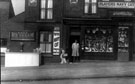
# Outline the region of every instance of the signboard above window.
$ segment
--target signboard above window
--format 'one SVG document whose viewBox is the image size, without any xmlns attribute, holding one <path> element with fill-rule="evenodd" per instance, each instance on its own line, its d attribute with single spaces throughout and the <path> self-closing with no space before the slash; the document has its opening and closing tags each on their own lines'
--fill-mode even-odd
<svg viewBox="0 0 135 84">
<path fill-rule="evenodd" d="M 129 17 L 133 17 L 135 15 L 134 12 L 130 11 L 110 11 L 109 14 L 110 15 L 113 17 L 126 17 L 124 16 Z"/>
<path fill-rule="evenodd" d="M 12 31 L 14 32 L 10 32 L 10 39 L 16 41 L 35 41 L 36 32 L 28 31 Z"/>
<path fill-rule="evenodd" d="M 122 8 L 127 9 L 125 8 L 130 9 L 135 9 L 135 2 L 126 2 L 122 1 L 124 2 L 98 2 L 98 7 L 101 8 Z"/>
</svg>

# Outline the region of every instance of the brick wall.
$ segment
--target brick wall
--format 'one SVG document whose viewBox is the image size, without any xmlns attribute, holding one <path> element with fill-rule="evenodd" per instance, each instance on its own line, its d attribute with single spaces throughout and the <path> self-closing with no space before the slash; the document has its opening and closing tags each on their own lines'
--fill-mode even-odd
<svg viewBox="0 0 135 84">
<path fill-rule="evenodd" d="M 37 5 L 33 6 L 31 6 L 28 4 L 28 0 L 26 0 L 25 11 L 26 12 L 25 19 L 27 22 L 36 22 L 40 20 L 40 2 L 39 1 L 41 0 L 37 0 Z M 52 0 L 54 1 L 53 4 L 53 21 L 56 22 L 61 22 L 63 9 L 63 0 Z"/>
<path fill-rule="evenodd" d="M 3 38 L 7 38 L 8 39 L 7 48 L 9 48 L 11 52 L 18 52 L 20 49 L 20 41 L 11 41 L 10 38 L 10 32 L 13 31 L 26 31 L 27 28 L 23 28 L 25 27 L 24 19 L 25 13 L 23 13 L 19 15 L 14 17 L 13 18 L 6 21 L 2 23 L 1 28 L 2 32 L 1 33 L 1 37 Z M 37 45 L 37 41 L 35 42 L 24 42 L 24 51 L 27 52 L 32 52 L 35 47 L 36 49 Z"/>
</svg>

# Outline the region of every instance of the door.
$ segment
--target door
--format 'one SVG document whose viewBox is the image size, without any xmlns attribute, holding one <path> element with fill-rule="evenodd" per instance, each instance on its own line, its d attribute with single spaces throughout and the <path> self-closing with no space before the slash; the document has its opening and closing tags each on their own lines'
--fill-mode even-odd
<svg viewBox="0 0 135 84">
<path fill-rule="evenodd" d="M 118 27 L 118 61 L 129 61 L 129 59 L 130 57 L 129 56 L 130 56 L 130 52 L 131 50 L 130 50 L 130 42 L 132 42 L 132 39 L 130 39 L 130 36 L 132 36 L 130 35 L 129 30 L 130 29 L 129 26 L 120 26 Z M 129 42 L 129 41 L 131 41 Z"/>
<path fill-rule="evenodd" d="M 72 43 L 76 42 L 74 41 L 77 40 L 77 41 L 80 45 L 80 41 L 81 29 L 80 27 L 70 27 L 70 31 L 69 34 L 70 32 L 69 37 L 68 47 L 69 49 L 69 61 L 73 62 L 72 61 L 72 55 L 71 57 L 72 53 Z M 80 50 L 80 49 L 79 48 L 79 50 Z M 80 52 L 79 53 L 80 55 Z"/>
</svg>

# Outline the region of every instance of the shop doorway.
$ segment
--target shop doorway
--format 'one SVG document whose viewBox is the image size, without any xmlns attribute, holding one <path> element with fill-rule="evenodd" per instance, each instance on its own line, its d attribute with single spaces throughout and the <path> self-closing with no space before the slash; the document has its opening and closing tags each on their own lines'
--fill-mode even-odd
<svg viewBox="0 0 135 84">
<path fill-rule="evenodd" d="M 69 61 L 72 62 L 73 60 L 72 59 L 72 55 L 71 57 L 72 53 L 72 43 L 76 42 L 74 41 L 77 40 L 77 41 L 80 45 L 80 40 L 81 32 L 81 28 L 79 27 L 70 27 L 70 32 L 68 45 L 69 51 Z M 80 50 L 80 49 L 79 48 L 79 50 Z M 79 54 L 80 54 L 80 53 L 79 52 Z"/>
<path fill-rule="evenodd" d="M 131 39 L 132 33 L 131 34 L 132 31 L 132 27 L 128 26 L 119 26 L 118 29 L 118 61 L 129 61 L 132 55 L 131 52 L 132 54 L 132 46 L 131 48 L 132 44 L 132 37 Z"/>
</svg>

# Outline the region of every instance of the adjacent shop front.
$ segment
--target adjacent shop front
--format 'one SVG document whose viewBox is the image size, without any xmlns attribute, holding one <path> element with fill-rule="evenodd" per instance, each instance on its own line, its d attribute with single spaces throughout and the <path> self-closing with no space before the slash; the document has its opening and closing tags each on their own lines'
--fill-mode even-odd
<svg viewBox="0 0 135 84">
<path fill-rule="evenodd" d="M 134 12 L 135 6 L 135 2 L 132 0 L 128 1 L 112 0 L 99 0 L 97 4 L 98 4 L 97 10 L 98 10 L 97 14 L 92 17 L 89 17 L 92 15 L 83 16 L 79 18 L 66 18 L 63 20 L 65 29 L 68 33 L 67 32 L 68 43 L 66 43 L 68 49 L 70 50 L 69 55 L 71 55 L 71 45 L 74 41 L 76 39 L 79 41 L 80 45 L 80 56 L 82 60 L 113 60 L 124 61 L 128 61 L 133 59 L 133 36 L 134 22 L 135 16 Z M 99 12 L 104 11 L 104 16 Z"/>
<path fill-rule="evenodd" d="M 81 20 L 79 21 L 71 20 L 69 24 L 67 21 L 65 21 L 65 26 L 66 26 L 65 30 L 67 31 L 67 36 L 68 40 L 66 44 L 67 44 L 69 51 L 69 55 L 71 55 L 71 46 L 74 41 L 74 40 L 78 40 L 78 41 L 80 44 L 80 56 L 83 61 L 83 59 L 88 60 L 115 60 L 124 61 L 128 61 L 132 59 L 133 50 L 132 44 L 133 46 L 133 26 L 134 28 L 132 20 L 130 18 L 128 19 L 124 19 L 124 22 L 120 21 L 121 18 L 116 17 L 120 20 L 113 19 L 111 20 L 105 20 L 81 21 Z M 66 24 L 67 22 L 68 24 Z M 132 21 L 129 21 L 130 20 Z M 95 23 L 96 22 L 98 23 Z M 71 23 L 73 24 L 70 24 Z M 87 24 L 88 23 L 90 24 Z"/>
<path fill-rule="evenodd" d="M 69 45 L 68 43 L 69 48 L 71 48 L 71 44 L 73 43 L 76 38 L 80 44 L 80 56 L 83 61 L 83 59 L 90 60 L 117 60 L 117 27 L 115 23 L 111 23 L 113 22 L 110 20 L 86 20 L 88 21 L 83 20 L 77 21 L 73 20 L 69 22 L 74 23 L 76 24 L 72 24 L 68 25 L 68 28 L 67 28 L 69 32 Z"/>
</svg>

